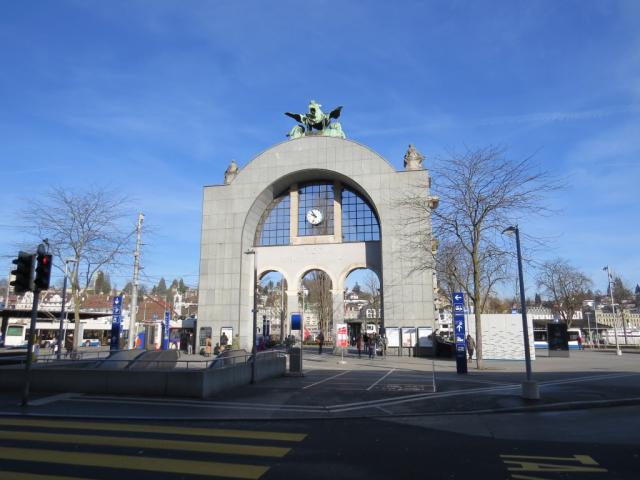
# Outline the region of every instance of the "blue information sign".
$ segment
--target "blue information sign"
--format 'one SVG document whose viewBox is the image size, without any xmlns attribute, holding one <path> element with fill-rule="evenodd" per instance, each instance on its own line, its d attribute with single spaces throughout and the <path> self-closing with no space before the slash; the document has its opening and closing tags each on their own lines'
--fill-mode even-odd
<svg viewBox="0 0 640 480">
<path fill-rule="evenodd" d="M 122 296 L 115 296 L 113 300 L 112 311 L 112 328 L 110 340 L 110 351 L 119 350 L 119 341 L 121 333 L 121 323 L 122 301 Z"/>
<path fill-rule="evenodd" d="M 453 292 L 453 310 L 454 314 L 453 318 L 454 322 L 454 337 L 456 353 L 456 365 L 458 374 L 467 374 L 466 349 L 466 342 L 464 302 L 464 294 L 461 292 Z"/>
<path fill-rule="evenodd" d="M 297 313 L 292 313 L 291 316 L 291 330 L 300 330 L 301 328 L 302 319 L 301 314 Z"/>
<path fill-rule="evenodd" d="M 167 350 L 169 349 L 169 345 L 170 323 L 170 313 L 167 309 L 167 311 L 165 311 L 164 321 L 162 350 Z"/>
</svg>

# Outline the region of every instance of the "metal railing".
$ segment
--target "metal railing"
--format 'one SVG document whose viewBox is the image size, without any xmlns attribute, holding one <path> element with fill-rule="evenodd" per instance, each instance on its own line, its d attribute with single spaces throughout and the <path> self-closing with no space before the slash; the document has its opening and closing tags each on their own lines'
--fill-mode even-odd
<svg viewBox="0 0 640 480">
<path fill-rule="evenodd" d="M 61 366 L 68 366 L 78 363 L 94 362 L 98 365 L 125 364 L 122 368 L 123 370 L 166 369 L 181 369 L 190 370 L 212 368 L 223 368 L 252 362 L 252 354 L 244 351 L 229 351 L 213 358 L 199 356 L 195 358 L 181 359 L 179 356 L 176 360 L 159 358 L 146 360 L 142 358 L 109 358 L 113 352 L 106 350 L 101 351 L 91 350 L 79 350 L 72 352 L 65 352 L 59 361 L 55 353 L 41 354 L 35 356 L 35 364 L 57 364 Z M 269 350 L 256 353 L 257 362 L 274 358 L 285 356 L 284 352 L 280 350 Z M 11 358 L 16 360 L 15 364 L 23 364 L 26 360 L 26 352 L 22 352 Z M 145 350 L 137 350 L 143 355 Z M 147 352 L 156 352 L 154 349 Z"/>
</svg>

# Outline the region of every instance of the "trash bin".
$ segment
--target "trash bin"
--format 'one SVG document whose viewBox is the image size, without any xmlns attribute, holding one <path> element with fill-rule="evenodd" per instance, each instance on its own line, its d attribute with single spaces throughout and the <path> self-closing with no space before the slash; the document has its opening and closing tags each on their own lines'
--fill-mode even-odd
<svg viewBox="0 0 640 480">
<path fill-rule="evenodd" d="M 290 349 L 289 364 L 289 369 L 290 373 L 302 373 L 302 364 L 301 349 L 298 347 L 294 347 Z"/>
</svg>

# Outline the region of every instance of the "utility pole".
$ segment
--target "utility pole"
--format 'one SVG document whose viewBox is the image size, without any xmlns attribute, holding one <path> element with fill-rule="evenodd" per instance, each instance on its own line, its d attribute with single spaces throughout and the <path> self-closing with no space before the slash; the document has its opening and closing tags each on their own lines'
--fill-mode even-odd
<svg viewBox="0 0 640 480">
<path fill-rule="evenodd" d="M 613 282 L 611 273 L 608 265 L 603 268 L 604 271 L 607 271 L 609 290 L 613 315 L 614 334 L 616 347 L 616 355 L 620 356 L 622 353 L 619 346 L 617 331 L 617 322 L 616 313 L 613 294 Z"/>
<path fill-rule="evenodd" d="M 60 315 L 59 324 L 59 329 L 57 341 L 58 349 L 56 359 L 60 360 L 65 341 L 64 330 L 64 323 L 66 319 L 65 307 L 66 303 L 66 295 L 68 275 L 68 263 L 76 263 L 76 259 L 66 259 L 65 262 L 64 277 L 63 281 L 62 298 Z"/>
<path fill-rule="evenodd" d="M 136 333 L 136 324 L 137 304 L 138 294 L 139 272 L 141 237 L 142 226 L 144 218 L 144 214 L 139 212 L 136 233 L 136 248 L 134 254 L 134 266 L 132 286 L 132 298 L 130 304 L 130 322 L 129 329 L 128 348 L 133 349 Z"/>
<path fill-rule="evenodd" d="M 10 287 L 12 274 L 11 273 L 12 269 L 10 266 L 9 271 L 9 275 L 7 281 L 7 285 L 4 304 L 4 309 L 8 309 L 9 305 L 9 303 Z"/>
<path fill-rule="evenodd" d="M 285 293 L 284 284 L 284 276 L 283 274 L 281 281 L 281 307 L 280 318 L 281 323 L 280 325 L 281 335 L 281 339 L 283 342 L 286 337 L 286 332 L 284 302 L 284 297 Z"/>
</svg>

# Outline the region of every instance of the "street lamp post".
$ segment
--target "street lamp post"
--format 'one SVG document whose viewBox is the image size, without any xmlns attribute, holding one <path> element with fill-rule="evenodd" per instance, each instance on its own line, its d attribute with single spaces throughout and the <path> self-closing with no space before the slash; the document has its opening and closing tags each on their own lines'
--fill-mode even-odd
<svg viewBox="0 0 640 480">
<path fill-rule="evenodd" d="M 589 343 L 591 344 L 593 340 L 591 331 L 590 316 L 590 312 L 585 312 L 585 314 L 587 317 L 588 325 L 589 339 Z"/>
<path fill-rule="evenodd" d="M 619 345 L 617 333 L 617 324 L 616 313 L 613 294 L 613 285 L 611 273 L 608 265 L 603 268 L 603 270 L 607 271 L 609 288 L 612 309 L 613 315 L 614 333 L 616 348 L 616 355 L 621 356 L 622 354 Z"/>
<path fill-rule="evenodd" d="M 301 340 L 300 347 L 300 360 L 301 370 L 302 372 L 303 352 L 304 341 L 305 327 L 305 297 L 308 295 L 309 291 L 302 283 L 301 289 L 302 305 L 302 317 L 301 321 L 300 340 Z"/>
<path fill-rule="evenodd" d="M 58 347 L 56 356 L 57 360 L 60 360 L 63 347 L 64 337 L 64 322 L 66 318 L 65 306 L 66 302 L 66 296 L 68 273 L 68 264 L 77 262 L 75 259 L 66 259 L 65 262 L 65 266 L 63 283 L 62 296 L 62 301 L 60 315 L 58 337 L 57 341 Z"/>
<path fill-rule="evenodd" d="M 257 265 L 257 254 L 256 250 L 248 250 L 243 253 L 249 255 L 253 255 L 254 259 L 253 272 L 253 308 L 252 345 L 252 353 L 251 376 L 251 384 L 255 384 L 255 375 L 257 350 L 256 347 L 257 336 L 256 332 L 257 328 L 257 302 L 258 288 Z"/>
<path fill-rule="evenodd" d="M 528 331 L 528 323 L 526 313 L 525 291 L 524 287 L 521 248 L 520 244 L 519 229 L 517 225 L 506 228 L 502 233 L 511 234 L 515 234 L 516 241 L 520 296 L 524 346 L 525 354 L 526 380 L 522 385 L 522 397 L 529 399 L 540 399 L 539 389 L 537 382 L 532 379 L 532 375 L 529 338 Z"/>
</svg>

